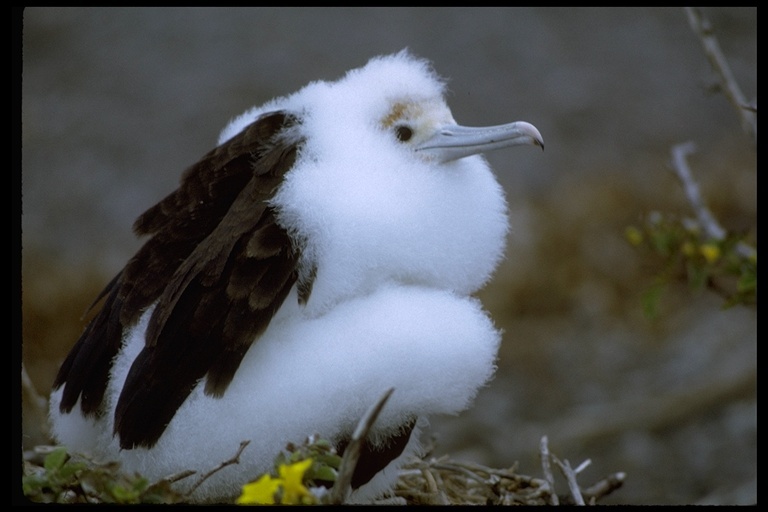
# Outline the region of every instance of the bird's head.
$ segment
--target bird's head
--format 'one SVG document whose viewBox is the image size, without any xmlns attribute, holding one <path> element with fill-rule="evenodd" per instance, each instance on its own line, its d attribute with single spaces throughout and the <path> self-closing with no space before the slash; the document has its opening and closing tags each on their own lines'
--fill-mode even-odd
<svg viewBox="0 0 768 512">
<path fill-rule="evenodd" d="M 444 163 L 459 159 L 467 156 L 516 145 L 537 145 L 543 148 L 543 138 L 537 129 L 529 123 L 520 121 L 502 125 L 483 127 L 469 127 L 458 125 L 454 120 L 450 110 L 442 99 L 394 102 L 390 110 L 381 123 L 383 129 L 390 132 L 398 142 L 413 151 L 424 160 Z"/>
</svg>

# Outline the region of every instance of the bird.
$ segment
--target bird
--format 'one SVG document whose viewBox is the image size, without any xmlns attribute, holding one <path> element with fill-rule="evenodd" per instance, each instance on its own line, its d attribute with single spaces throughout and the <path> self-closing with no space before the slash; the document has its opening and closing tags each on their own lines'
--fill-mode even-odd
<svg viewBox="0 0 768 512">
<path fill-rule="evenodd" d="M 125 469 L 155 480 L 187 469 L 203 473 L 232 456 L 242 441 L 250 441 L 237 463 L 215 472 L 188 496 L 192 502 L 211 503 L 237 497 L 242 485 L 273 468 L 274 459 L 287 445 L 315 434 L 331 441 L 342 454 L 361 416 L 389 387 L 394 391 L 371 429 L 353 476 L 350 502 L 368 502 L 391 492 L 400 466 L 421 448 L 419 437 L 433 415 L 458 415 L 494 375 L 502 335 L 474 294 L 490 280 L 504 254 L 509 227 L 505 193 L 482 153 L 518 145 L 544 146 L 542 136 L 532 124 L 522 121 L 487 127 L 459 126 L 446 103 L 447 83 L 427 60 L 405 51 L 377 56 L 335 81 L 315 80 L 294 93 L 271 100 L 236 117 L 222 131 L 216 146 L 182 173 L 179 187 L 138 217 L 132 229 L 146 241 L 94 300 L 92 317 L 59 369 L 51 391 L 49 415 L 55 439 L 71 450 L 103 460 L 118 460 Z"/>
</svg>

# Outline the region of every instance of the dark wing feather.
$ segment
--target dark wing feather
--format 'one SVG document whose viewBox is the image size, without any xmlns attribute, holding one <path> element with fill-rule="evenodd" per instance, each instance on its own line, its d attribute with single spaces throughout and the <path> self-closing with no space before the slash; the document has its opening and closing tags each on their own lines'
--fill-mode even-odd
<svg viewBox="0 0 768 512">
<path fill-rule="evenodd" d="M 82 411 L 88 415 L 100 416 L 103 397 L 111 366 L 111 362 L 119 347 L 122 334 L 122 327 L 119 320 L 119 315 L 122 305 L 119 295 L 119 283 L 122 277 L 122 271 L 108 284 L 96 300 L 94 305 L 106 297 L 100 313 L 90 322 L 61 366 L 54 383 L 54 390 L 66 382 L 66 386 L 60 403 L 60 411 L 69 413 L 80 397 Z"/>
<path fill-rule="evenodd" d="M 298 277 L 299 250 L 277 223 L 268 202 L 294 162 L 300 139 L 292 127 L 297 121 L 286 113 L 276 112 L 262 116 L 236 136 L 215 149 L 184 173 L 180 188 L 143 214 L 134 225 L 135 233 L 153 235 L 102 293 L 105 302 L 64 362 L 53 387 L 65 385 L 60 410 L 69 412 L 82 394 L 81 408 L 86 415 L 100 413 L 111 363 L 119 348 L 124 329 L 134 324 L 148 307 L 156 303 L 147 331 L 146 344 L 130 370 L 116 408 L 115 427 L 122 447 L 153 446 L 198 380 L 207 375 L 206 393 L 219 396 L 224 392 L 252 341 L 265 329 Z"/>
<path fill-rule="evenodd" d="M 413 418 L 403 425 L 399 430 L 378 444 L 373 444 L 367 439 L 363 442 L 350 484 L 353 489 L 357 489 L 368 482 L 391 462 L 402 454 L 409 441 L 417 420 Z M 350 443 L 351 436 L 347 436 L 339 440 L 336 444 L 337 451 L 342 457 Z"/>
</svg>

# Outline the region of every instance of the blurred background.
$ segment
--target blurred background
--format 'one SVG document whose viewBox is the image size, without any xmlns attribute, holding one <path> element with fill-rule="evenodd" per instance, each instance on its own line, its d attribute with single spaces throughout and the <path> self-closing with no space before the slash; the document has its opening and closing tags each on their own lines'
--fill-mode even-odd
<svg viewBox="0 0 768 512">
<path fill-rule="evenodd" d="M 488 156 L 507 192 L 512 226 L 505 262 L 480 296 L 504 335 L 496 378 L 479 394 L 475 406 L 458 417 L 432 420 L 437 453 L 503 468 L 518 462 L 520 473 L 541 477 L 538 440 L 548 434 L 550 450 L 573 464 L 593 460 L 578 480 L 586 486 L 612 472 L 627 472 L 626 484 L 603 502 L 635 504 L 756 503 L 756 309 L 743 306 L 724 309 L 722 296 L 672 283 L 660 300 L 658 317 L 644 316 L 641 302 L 660 266 L 628 244 L 623 232 L 653 210 L 693 216 L 681 187 L 669 170 L 670 147 L 691 139 L 699 151 L 688 160 L 710 208 L 727 231 L 756 235 L 756 150 L 724 96 L 711 90 L 716 79 L 682 8 L 542 9 L 350 9 L 170 9 L 27 8 L 23 13 L 22 138 L 22 358 L 34 386 L 46 397 L 58 366 L 83 329 L 82 315 L 95 296 L 141 244 L 130 231 L 134 218 L 174 189 L 183 170 L 212 148 L 223 125 L 246 108 L 294 91 L 314 79 L 335 79 L 373 56 L 406 48 L 433 61 L 436 71 L 450 79 L 449 103 L 459 124 L 486 125 L 525 119 L 538 127 L 546 141 L 546 152 L 521 147 Z M 756 8 L 704 8 L 738 82 L 749 100 L 756 97 Z M 45 442 L 45 423 L 25 401 L 23 446 Z"/>
</svg>

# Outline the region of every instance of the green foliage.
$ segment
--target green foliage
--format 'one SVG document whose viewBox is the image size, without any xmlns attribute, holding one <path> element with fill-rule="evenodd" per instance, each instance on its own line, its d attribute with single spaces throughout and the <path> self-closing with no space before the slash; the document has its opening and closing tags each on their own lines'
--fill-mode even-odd
<svg viewBox="0 0 768 512">
<path fill-rule="evenodd" d="M 625 236 L 629 243 L 661 263 L 660 268 L 652 284 L 642 296 L 643 310 L 649 318 L 658 316 L 660 300 L 666 287 L 672 282 L 684 278 L 693 290 L 712 289 L 725 297 L 724 308 L 739 304 L 752 304 L 756 303 L 757 283 L 757 250 L 749 249 L 741 236 L 730 234 L 722 240 L 708 240 L 703 237 L 699 228 L 692 222 L 654 213 L 647 217 L 641 227 L 631 226 L 626 229 Z"/>
<path fill-rule="evenodd" d="M 116 463 L 98 464 L 83 458 L 69 456 L 65 447 L 58 447 L 46 456 L 42 467 L 28 466 L 22 479 L 22 488 L 24 493 L 30 500 L 43 503 L 103 503 L 126 504 L 153 503 L 175 503 L 181 501 L 181 496 L 173 491 L 166 481 L 150 486 L 148 480 L 138 474 L 128 475 L 120 473 Z"/>
<path fill-rule="evenodd" d="M 71 456 L 64 447 L 57 447 L 45 456 L 42 466 L 26 461 L 22 481 L 23 494 L 32 501 L 42 503 L 64 503 L 165 504 L 186 502 L 187 498 L 173 489 L 170 482 L 163 480 L 153 484 L 139 474 L 125 474 L 119 471 L 118 463 L 100 464 L 81 456 Z M 316 502 L 316 498 L 307 490 L 320 487 L 330 488 L 336 479 L 341 459 L 330 442 L 322 439 L 310 438 L 300 445 L 289 444 L 284 452 L 278 455 L 274 463 L 274 477 L 265 474 L 267 482 L 276 483 L 278 503 L 308 504 Z"/>
<path fill-rule="evenodd" d="M 51 502 L 59 502 L 77 479 L 79 475 L 86 467 L 86 463 L 70 460 L 65 448 L 59 447 L 46 456 L 42 470 L 24 476 L 22 482 L 23 493 L 31 499 L 42 498 L 38 501 Z M 49 497 L 55 498 L 49 501 Z"/>
</svg>

